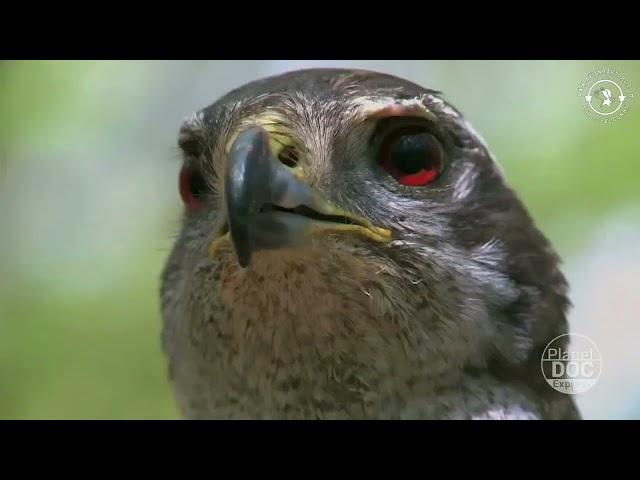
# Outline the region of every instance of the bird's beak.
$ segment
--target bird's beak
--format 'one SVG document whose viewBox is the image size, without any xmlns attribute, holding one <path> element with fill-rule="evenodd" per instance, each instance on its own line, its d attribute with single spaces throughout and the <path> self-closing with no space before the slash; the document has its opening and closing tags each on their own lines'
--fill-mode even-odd
<svg viewBox="0 0 640 480">
<path fill-rule="evenodd" d="M 253 251 L 296 246 L 316 234 L 343 233 L 356 234 L 378 242 L 387 242 L 391 240 L 391 231 L 375 226 L 368 220 L 340 209 L 328 201 L 317 191 L 303 181 L 299 170 L 284 165 L 272 154 L 269 135 L 262 127 L 252 127 L 240 133 L 231 146 L 224 178 L 224 198 L 229 232 L 219 235 L 210 246 L 209 253 L 214 257 L 222 244 L 231 240 L 239 263 L 243 268 L 249 265 Z"/>
</svg>

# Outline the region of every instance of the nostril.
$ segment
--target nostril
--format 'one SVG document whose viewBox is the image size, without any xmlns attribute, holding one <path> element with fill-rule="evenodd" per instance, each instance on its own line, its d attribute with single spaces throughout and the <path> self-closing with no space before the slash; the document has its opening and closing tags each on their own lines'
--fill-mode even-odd
<svg viewBox="0 0 640 480">
<path fill-rule="evenodd" d="M 294 147 L 290 146 L 285 146 L 278 155 L 278 159 L 285 165 L 292 168 L 296 167 L 298 163 L 299 159 L 298 154 Z"/>
</svg>

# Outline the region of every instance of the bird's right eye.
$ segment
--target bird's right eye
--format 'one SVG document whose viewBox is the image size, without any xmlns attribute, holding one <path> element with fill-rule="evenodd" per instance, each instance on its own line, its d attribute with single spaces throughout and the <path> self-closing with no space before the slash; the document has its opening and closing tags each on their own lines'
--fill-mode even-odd
<svg viewBox="0 0 640 480">
<path fill-rule="evenodd" d="M 187 211 L 192 212 L 200 210 L 205 204 L 205 196 L 208 191 L 208 186 L 206 181 L 199 170 L 194 167 L 186 164 L 182 166 L 179 176 L 179 193 Z"/>
<path fill-rule="evenodd" d="M 384 137 L 379 154 L 379 162 L 384 169 L 401 184 L 407 186 L 424 186 L 435 180 L 440 173 L 442 167 L 443 153 L 442 147 L 436 137 L 422 127 L 416 126 L 409 126 L 392 131 Z"/>
</svg>

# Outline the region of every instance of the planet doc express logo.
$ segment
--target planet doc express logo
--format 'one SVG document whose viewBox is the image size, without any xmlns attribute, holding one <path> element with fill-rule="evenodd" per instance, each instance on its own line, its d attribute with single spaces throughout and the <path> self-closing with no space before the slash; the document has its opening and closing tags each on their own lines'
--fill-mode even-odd
<svg viewBox="0 0 640 480">
<path fill-rule="evenodd" d="M 578 334 L 564 334 L 553 339 L 546 347 L 542 355 L 541 364 L 542 373 L 550 386 L 559 392 L 566 394 L 578 394 L 583 393 L 592 388 L 600 376 L 602 369 L 602 360 L 600 352 L 595 342 L 586 336 Z"/>
<path fill-rule="evenodd" d="M 581 100 L 584 112 L 591 120 L 606 124 L 612 123 L 622 118 L 628 113 L 631 100 L 635 97 L 635 93 L 626 77 L 612 68 L 602 68 L 590 73 L 581 83 L 578 89 L 578 96 Z"/>
</svg>

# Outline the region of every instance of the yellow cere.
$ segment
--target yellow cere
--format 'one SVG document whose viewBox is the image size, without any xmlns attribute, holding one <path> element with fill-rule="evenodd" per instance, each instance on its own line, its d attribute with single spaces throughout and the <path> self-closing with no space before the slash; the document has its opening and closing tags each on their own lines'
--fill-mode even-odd
<svg viewBox="0 0 640 480">
<path fill-rule="evenodd" d="M 270 135 L 270 148 L 275 157 L 286 147 L 290 146 L 294 147 L 298 144 L 293 138 L 289 129 L 286 127 L 287 121 L 286 117 L 273 112 L 266 112 L 261 114 L 243 119 L 240 124 L 231 135 L 226 145 L 226 152 L 229 152 L 233 143 L 241 131 L 253 126 L 260 126 Z"/>
</svg>

